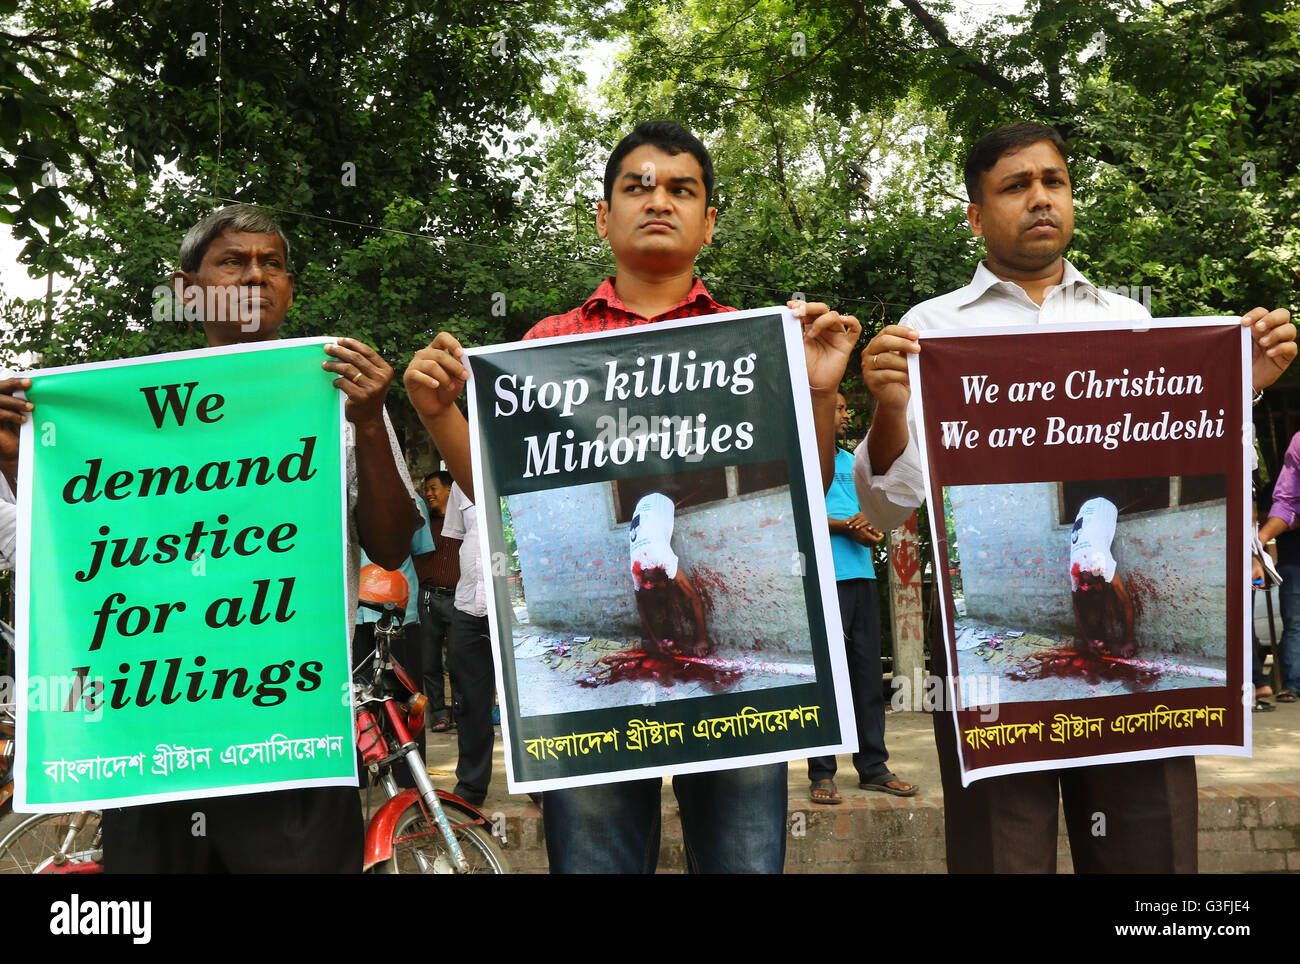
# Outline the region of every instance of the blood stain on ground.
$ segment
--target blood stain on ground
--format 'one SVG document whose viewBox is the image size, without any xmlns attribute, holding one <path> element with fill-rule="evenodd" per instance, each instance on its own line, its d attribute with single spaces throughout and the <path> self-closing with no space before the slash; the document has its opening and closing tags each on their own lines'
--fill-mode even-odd
<svg viewBox="0 0 1300 964">
<path fill-rule="evenodd" d="M 743 674 L 734 670 L 727 670 L 695 662 L 680 661 L 670 657 L 665 659 L 636 651 L 626 651 L 602 658 L 601 662 L 609 667 L 608 672 L 599 672 L 578 680 L 579 685 L 590 688 L 621 682 L 652 682 L 669 688 L 677 683 L 695 682 L 703 684 L 714 692 L 723 692 Z"/>
<path fill-rule="evenodd" d="M 1066 649 L 1048 649 L 1033 654 L 1025 658 L 1019 667 L 1008 674 L 1012 679 L 1024 681 L 1057 677 L 1081 677 L 1091 684 L 1118 681 L 1129 683 L 1142 690 L 1155 683 L 1161 675 L 1158 671 L 1137 667 L 1090 653 L 1081 653 Z"/>
</svg>

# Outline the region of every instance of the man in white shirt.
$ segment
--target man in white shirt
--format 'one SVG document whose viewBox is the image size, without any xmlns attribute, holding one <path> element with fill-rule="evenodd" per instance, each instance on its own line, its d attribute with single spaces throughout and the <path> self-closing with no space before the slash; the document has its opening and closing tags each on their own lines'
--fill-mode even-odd
<svg viewBox="0 0 1300 964">
<path fill-rule="evenodd" d="M 1074 231 L 1072 194 L 1063 141 L 1052 127 L 1022 122 L 993 130 L 974 146 L 964 167 L 971 232 L 985 240 L 986 256 L 968 286 L 922 303 L 872 338 L 862 353 L 864 379 L 878 405 L 867 439 L 857 450 L 854 476 L 864 514 L 885 529 L 899 526 L 926 497 L 908 412 L 910 395 L 905 354 L 920 352 L 918 331 L 1097 320 L 1132 320 L 1150 317 L 1140 303 L 1099 290 L 1062 257 Z M 1058 800 L 1064 805 L 1076 872 L 1195 872 L 1197 865 L 1197 801 L 1194 757 L 1057 770 L 984 779 L 961 788 L 951 713 L 936 711 L 934 720 L 944 791 L 948 868 L 950 872 L 1053 872 L 1055 868 Z M 1253 382 L 1257 391 L 1273 383 L 1296 355 L 1296 331 L 1286 310 L 1256 308 L 1241 318 L 1254 340 Z M 937 639 L 933 648 L 935 674 L 947 674 L 945 649 Z M 1098 813 L 1105 817 L 1106 835 L 1093 835 Z"/>
<path fill-rule="evenodd" d="M 17 472 L 17 452 L 16 439 L 6 444 L 6 440 L 0 435 L 0 570 L 12 569 L 14 563 L 16 532 L 16 500 L 14 488 Z M 0 368 L 0 379 L 7 382 L 12 376 L 12 372 L 4 368 Z M 7 413 L 0 409 L 0 420 L 5 419 Z"/>
<path fill-rule="evenodd" d="M 16 513 L 15 496 L 5 477 L 0 473 L 0 570 L 12 569 L 15 551 L 16 529 Z"/>
<path fill-rule="evenodd" d="M 460 547 L 460 577 L 455 590 L 453 618 L 448 641 L 448 668 L 459 689 L 460 706 L 456 708 L 458 751 L 456 795 L 477 806 L 485 799 L 491 775 L 494 733 L 491 717 L 495 693 L 490 630 L 487 612 L 485 585 L 481 566 L 476 506 L 456 483 L 452 485 L 442 528 L 442 536 L 462 540 Z"/>
</svg>

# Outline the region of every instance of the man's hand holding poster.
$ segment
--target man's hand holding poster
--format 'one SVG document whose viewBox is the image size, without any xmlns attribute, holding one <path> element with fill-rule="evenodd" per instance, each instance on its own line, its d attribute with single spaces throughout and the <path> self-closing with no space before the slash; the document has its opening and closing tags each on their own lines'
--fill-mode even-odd
<svg viewBox="0 0 1300 964">
<path fill-rule="evenodd" d="M 349 685 L 342 398 L 320 365 L 322 339 L 300 339 L 263 347 L 217 349 L 31 372 L 33 416 L 21 429 L 17 587 L 19 743 L 16 809 L 35 812 L 228 794 L 285 787 L 356 784 Z"/>
<path fill-rule="evenodd" d="M 800 328 L 787 310 L 773 308 L 643 326 L 608 334 L 548 339 L 468 352 L 474 476 L 486 541 L 482 547 L 511 791 L 517 792 L 743 766 L 852 749 L 854 729 L 841 645 L 837 604 Z"/>
<path fill-rule="evenodd" d="M 1247 620 L 1250 339 L 1235 319 L 1177 319 L 1131 325 L 1099 324 L 922 334 L 923 351 L 909 359 L 918 438 L 922 449 L 950 684 L 945 707 L 956 718 L 963 782 L 1013 772 L 1200 753 L 1249 754 Z"/>
</svg>

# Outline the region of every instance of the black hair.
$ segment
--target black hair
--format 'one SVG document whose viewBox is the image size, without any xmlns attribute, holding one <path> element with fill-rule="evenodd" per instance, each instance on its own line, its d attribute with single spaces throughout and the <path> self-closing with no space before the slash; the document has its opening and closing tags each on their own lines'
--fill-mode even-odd
<svg viewBox="0 0 1300 964">
<path fill-rule="evenodd" d="M 678 122 L 666 120 L 641 122 L 618 143 L 611 154 L 606 166 L 604 177 L 604 197 L 607 204 L 611 201 L 614 187 L 622 160 L 635 149 L 647 144 L 658 148 L 671 155 L 687 152 L 694 156 L 702 169 L 707 205 L 712 203 L 714 180 L 713 162 L 709 153 L 701 141 Z"/>
<path fill-rule="evenodd" d="M 256 206 L 245 204 L 231 204 L 210 213 L 193 226 L 183 238 L 180 250 L 179 265 L 181 271 L 192 274 L 197 272 L 211 242 L 227 230 L 239 233 L 277 234 L 282 244 L 287 270 L 290 262 L 290 242 L 278 223 L 266 212 Z"/>
<path fill-rule="evenodd" d="M 449 472 L 445 471 L 436 471 L 430 473 L 425 476 L 422 482 L 422 487 L 427 487 L 430 480 L 437 478 L 446 488 L 450 488 L 453 483 L 453 478 Z"/>
<path fill-rule="evenodd" d="M 1067 159 L 1067 147 L 1059 133 L 1051 126 L 1033 122 L 1019 122 L 999 127 L 985 134 L 970 150 L 964 167 L 964 183 L 971 203 L 982 204 L 983 200 L 980 181 L 983 174 L 992 169 L 1003 155 L 1012 150 L 1017 150 L 1038 142 L 1047 141 L 1059 152 L 1063 159 Z"/>
</svg>

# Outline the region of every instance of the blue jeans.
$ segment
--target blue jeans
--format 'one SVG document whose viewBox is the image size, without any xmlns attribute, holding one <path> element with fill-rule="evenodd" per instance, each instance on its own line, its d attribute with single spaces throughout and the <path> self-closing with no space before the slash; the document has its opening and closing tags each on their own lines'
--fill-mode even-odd
<svg viewBox="0 0 1300 964">
<path fill-rule="evenodd" d="M 1300 565 L 1278 565 L 1278 570 L 1283 580 L 1279 588 L 1280 605 L 1283 628 L 1279 649 L 1283 687 L 1300 690 Z"/>
<path fill-rule="evenodd" d="M 675 776 L 672 783 L 680 808 L 689 873 L 781 873 L 784 867 L 788 776 L 786 763 L 740 769 Z M 654 873 L 659 853 L 662 779 L 657 778 L 545 792 L 542 812 L 551 873 Z"/>
</svg>

